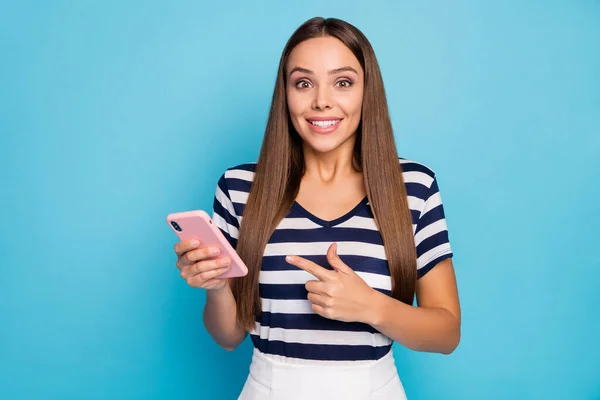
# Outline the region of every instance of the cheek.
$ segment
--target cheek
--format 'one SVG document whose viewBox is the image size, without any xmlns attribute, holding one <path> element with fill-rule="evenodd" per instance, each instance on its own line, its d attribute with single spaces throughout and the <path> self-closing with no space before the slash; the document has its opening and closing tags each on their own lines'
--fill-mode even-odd
<svg viewBox="0 0 600 400">
<path fill-rule="evenodd" d="M 300 121 L 303 117 L 304 111 L 301 102 L 298 97 L 288 92 L 286 94 L 286 99 L 291 122 L 293 126 L 296 131 L 302 138 L 302 132 L 301 121 Z"/>
<path fill-rule="evenodd" d="M 361 118 L 362 108 L 362 96 L 358 97 L 352 96 L 354 97 L 345 98 L 344 101 L 339 103 L 340 107 L 349 120 L 353 125 L 359 123 Z"/>
<path fill-rule="evenodd" d="M 347 134 L 355 134 L 361 121 L 362 107 L 362 97 L 358 98 L 348 98 L 342 109 L 347 118 L 348 118 L 346 127 L 348 130 Z"/>
<path fill-rule="evenodd" d="M 300 117 L 304 114 L 305 108 L 303 100 L 301 96 L 299 96 L 292 92 L 288 91 L 287 94 L 287 100 L 289 112 L 292 119 L 296 119 Z"/>
</svg>

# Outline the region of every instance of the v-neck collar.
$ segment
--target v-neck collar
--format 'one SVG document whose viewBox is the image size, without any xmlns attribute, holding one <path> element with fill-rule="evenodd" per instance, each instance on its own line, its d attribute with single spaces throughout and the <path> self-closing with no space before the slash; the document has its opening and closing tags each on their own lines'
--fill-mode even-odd
<svg viewBox="0 0 600 400">
<path fill-rule="evenodd" d="M 293 205 L 297 210 L 303 214 L 309 219 L 319 225 L 327 228 L 331 228 L 344 222 L 348 220 L 354 216 L 360 208 L 368 203 L 368 198 L 366 195 L 354 208 L 342 216 L 330 221 L 324 220 L 316 216 L 310 212 L 301 205 L 296 201 L 294 201 Z"/>
</svg>

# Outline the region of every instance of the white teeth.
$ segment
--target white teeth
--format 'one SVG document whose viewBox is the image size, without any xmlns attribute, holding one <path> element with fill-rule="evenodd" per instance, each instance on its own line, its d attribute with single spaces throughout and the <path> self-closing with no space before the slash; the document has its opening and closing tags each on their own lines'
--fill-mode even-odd
<svg viewBox="0 0 600 400">
<path fill-rule="evenodd" d="M 341 120 L 333 120 L 329 121 L 309 121 L 314 125 L 320 127 L 325 128 L 329 127 L 338 123 Z"/>
</svg>

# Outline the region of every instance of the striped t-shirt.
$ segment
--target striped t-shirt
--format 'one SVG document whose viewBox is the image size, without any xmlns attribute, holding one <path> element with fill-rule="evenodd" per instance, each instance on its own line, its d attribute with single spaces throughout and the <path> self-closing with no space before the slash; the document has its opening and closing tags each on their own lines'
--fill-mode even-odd
<svg viewBox="0 0 600 400">
<path fill-rule="evenodd" d="M 340 362 L 355 362 L 379 359 L 389 352 L 393 341 L 368 324 L 330 320 L 313 312 L 304 286 L 307 281 L 317 278 L 285 261 L 285 255 L 292 254 L 301 256 L 327 268 L 326 252 L 331 243 L 336 242 L 338 256 L 373 288 L 387 295 L 391 295 L 391 279 L 381 236 L 377 228 L 368 200 L 364 198 L 353 210 L 332 221 L 325 221 L 312 214 L 295 201 L 286 217 L 281 221 L 267 243 L 259 276 L 259 290 L 263 312 L 257 319 L 256 328 L 250 333 L 253 344 L 262 353 L 293 362 L 335 361 Z M 417 254 L 418 277 L 420 278 L 439 262 L 452 256 L 444 212 L 435 174 L 427 166 L 400 158 L 412 216 Z M 219 178 L 214 201 L 213 219 L 235 249 L 242 217 L 257 164 L 249 163 L 230 168 Z"/>
</svg>

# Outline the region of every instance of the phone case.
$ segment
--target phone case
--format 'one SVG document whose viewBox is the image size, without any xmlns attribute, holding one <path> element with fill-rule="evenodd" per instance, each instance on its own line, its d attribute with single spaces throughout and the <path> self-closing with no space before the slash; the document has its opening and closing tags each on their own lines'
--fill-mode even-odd
<svg viewBox="0 0 600 400">
<path fill-rule="evenodd" d="M 166 219 L 170 227 L 181 240 L 200 239 L 200 248 L 214 246 L 219 248 L 221 252 L 216 258 L 229 257 L 232 262 L 229 270 L 215 278 L 228 278 L 239 277 L 247 275 L 247 267 L 225 237 L 217 226 L 206 212 L 201 210 L 189 211 L 169 214 Z"/>
</svg>

